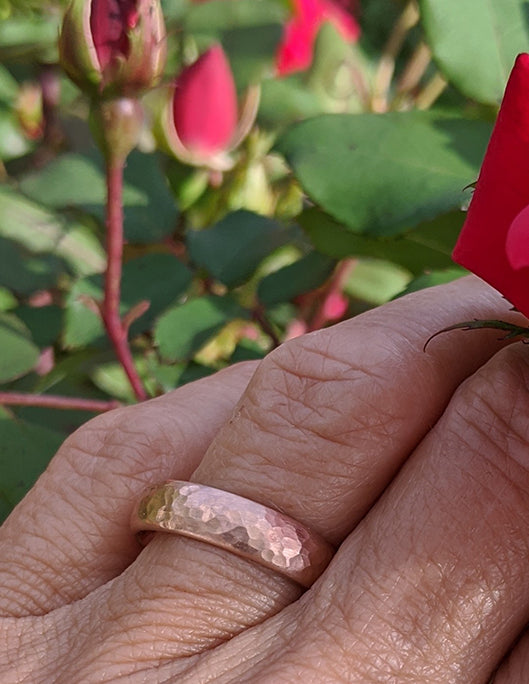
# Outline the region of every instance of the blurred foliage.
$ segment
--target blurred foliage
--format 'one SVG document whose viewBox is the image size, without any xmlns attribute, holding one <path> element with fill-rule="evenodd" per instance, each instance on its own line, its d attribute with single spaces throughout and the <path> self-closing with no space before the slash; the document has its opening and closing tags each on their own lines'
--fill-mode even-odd
<svg viewBox="0 0 529 684">
<path fill-rule="evenodd" d="M 124 200 L 126 244 L 124 258 L 122 312 L 149 302 L 131 326 L 131 345 L 138 372 L 152 397 L 240 360 L 261 357 L 283 340 L 335 321 L 323 306 L 330 292 L 342 294 L 347 305 L 337 318 L 352 316 L 409 291 L 457 278 L 462 272 L 449 259 L 480 164 L 513 57 L 529 43 L 529 19 L 526 0 L 511 0 L 500 7 L 480 0 L 362 0 L 359 4 L 360 41 L 352 45 L 330 24 L 323 25 L 316 40 L 310 68 L 279 79 L 275 69 L 276 54 L 290 11 L 285 0 L 165 0 L 169 53 L 167 81 L 214 42 L 220 42 L 228 55 L 240 97 L 252 83 L 261 83 L 261 101 L 256 123 L 225 173 L 185 165 L 158 149 L 149 123 L 126 167 Z M 63 2 L 0 0 L 0 391 L 133 402 L 133 394 L 107 340 L 94 302 L 101 298 L 105 262 L 105 170 L 89 131 L 87 101 L 57 68 L 56 40 Z M 5 405 L 0 416 L 0 517 L 6 514 L 30 486 L 65 436 L 90 417 L 91 413 Z M 157 96 L 144 98 L 152 122 Z"/>
</svg>

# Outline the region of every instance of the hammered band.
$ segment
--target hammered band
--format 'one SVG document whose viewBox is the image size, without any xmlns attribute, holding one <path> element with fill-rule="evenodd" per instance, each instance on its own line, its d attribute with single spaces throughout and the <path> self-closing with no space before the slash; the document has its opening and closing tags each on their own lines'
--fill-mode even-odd
<svg viewBox="0 0 529 684">
<path fill-rule="evenodd" d="M 229 492 L 196 483 L 172 480 L 149 490 L 133 512 L 131 526 L 134 532 L 164 532 L 178 534 L 212 544 L 271 569 L 295 581 L 305 587 L 310 587 L 326 568 L 334 554 L 334 548 L 321 536 L 290 517 L 271 508 Z"/>
</svg>

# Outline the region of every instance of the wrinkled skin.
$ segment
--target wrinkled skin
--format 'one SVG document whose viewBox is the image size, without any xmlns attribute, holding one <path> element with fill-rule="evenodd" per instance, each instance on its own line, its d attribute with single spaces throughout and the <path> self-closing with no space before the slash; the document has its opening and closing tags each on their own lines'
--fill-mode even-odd
<svg viewBox="0 0 529 684">
<path fill-rule="evenodd" d="M 243 364 L 142 405 L 114 411 L 88 423 L 68 439 L 37 484 L 0 530 L 0 682 L 185 683 L 395 682 L 485 684 L 495 672 L 495 684 L 520 684 L 529 681 L 529 646 L 522 632 L 529 615 L 529 349 L 519 342 L 506 347 L 493 332 L 452 332 L 434 339 L 425 353 L 422 348 L 429 335 L 445 326 L 474 317 L 518 320 L 501 296 L 472 277 L 453 284 L 416 293 L 330 329 L 288 342 L 259 365 Z M 127 526 L 133 503 L 148 485 L 169 478 L 194 480 L 233 491 L 283 510 L 342 546 L 321 578 L 304 594 L 297 585 L 267 569 L 201 542 L 160 534 L 141 552 Z"/>
</svg>

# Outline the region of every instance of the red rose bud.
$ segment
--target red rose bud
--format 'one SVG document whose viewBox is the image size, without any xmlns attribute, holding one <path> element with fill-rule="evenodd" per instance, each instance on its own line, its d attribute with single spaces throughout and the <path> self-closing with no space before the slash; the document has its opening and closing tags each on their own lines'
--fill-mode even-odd
<svg viewBox="0 0 529 684">
<path fill-rule="evenodd" d="M 170 99 L 165 108 L 162 124 L 164 142 L 174 155 L 186 163 L 221 170 L 229 169 L 233 162 L 228 155 L 242 140 L 246 136 L 254 122 L 257 111 L 259 96 L 259 89 L 255 87 L 250 87 L 240 112 L 234 79 L 229 63 L 220 45 L 215 45 L 179 74 L 170 92 Z"/>
<path fill-rule="evenodd" d="M 198 155 L 211 156 L 228 148 L 236 130 L 238 115 L 238 105 L 235 85 L 230 66 L 221 47 L 216 45 L 203 54 L 198 60 L 184 70 L 176 80 L 173 99 L 173 119 L 177 134 L 184 146 L 191 152 Z"/>
<path fill-rule="evenodd" d="M 312 64 L 314 46 L 318 32 L 325 22 L 332 23 L 344 39 L 349 42 L 357 41 L 360 31 L 359 26 L 352 14 L 341 7 L 338 3 L 331 0 L 292 0 L 294 11 L 293 18 L 287 23 L 276 57 L 276 67 L 278 75 L 283 76 L 306 69 Z"/>
<path fill-rule="evenodd" d="M 107 96 L 122 95 L 131 96 L 156 84 L 162 74 L 165 63 L 166 47 L 164 21 L 159 0 L 72 0 L 65 14 L 59 40 L 60 59 L 63 67 L 70 77 L 81 89 Z"/>
<path fill-rule="evenodd" d="M 484 160 L 465 223 L 453 253 L 454 260 L 487 281 L 500 292 L 525 315 L 529 317 L 529 218 L 528 214 L 529 194 L 529 54 L 523 54 L 518 57 L 508 82 L 499 114 Z"/>
</svg>

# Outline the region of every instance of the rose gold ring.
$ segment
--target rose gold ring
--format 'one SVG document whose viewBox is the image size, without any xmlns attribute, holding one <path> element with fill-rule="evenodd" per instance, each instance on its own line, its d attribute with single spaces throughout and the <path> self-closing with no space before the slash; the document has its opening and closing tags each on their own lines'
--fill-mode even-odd
<svg viewBox="0 0 529 684">
<path fill-rule="evenodd" d="M 136 533 L 152 532 L 164 532 L 178 534 L 212 544 L 271 569 L 297 582 L 305 587 L 310 587 L 326 568 L 336 551 L 323 537 L 283 513 L 248 499 L 226 491 L 196 483 L 180 481 L 169 481 L 151 489 L 142 499 L 132 515 L 131 526 Z"/>
</svg>

